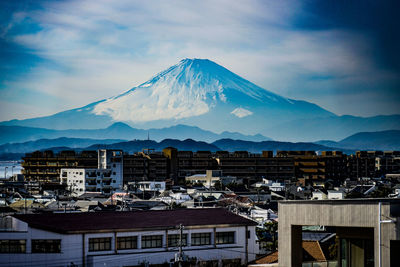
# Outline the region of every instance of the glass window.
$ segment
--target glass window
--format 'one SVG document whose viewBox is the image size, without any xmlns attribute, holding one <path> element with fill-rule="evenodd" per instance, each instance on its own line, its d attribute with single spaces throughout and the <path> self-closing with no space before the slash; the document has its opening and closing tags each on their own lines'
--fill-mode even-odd
<svg viewBox="0 0 400 267">
<path fill-rule="evenodd" d="M 172 235 L 168 235 L 168 247 L 179 247 L 180 244 L 179 243 L 180 235 L 178 234 L 170 234 Z M 183 234 L 182 237 L 182 246 L 187 246 L 187 234 Z"/>
<path fill-rule="evenodd" d="M 142 236 L 141 245 L 142 243 L 142 248 L 161 248 L 162 246 L 162 235 L 154 235 L 150 236 Z"/>
<path fill-rule="evenodd" d="M 234 241 L 235 232 L 217 232 L 216 235 L 216 244 L 233 244 L 235 240 Z"/>
<path fill-rule="evenodd" d="M 61 253 L 61 240 L 50 240 L 39 239 L 35 240 L 32 240 L 32 253 Z"/>
<path fill-rule="evenodd" d="M 128 236 L 126 237 L 118 237 L 117 240 L 117 246 L 118 250 L 131 249 L 136 249 L 137 247 L 137 236 Z"/>
<path fill-rule="evenodd" d="M 104 251 L 111 250 L 111 237 L 107 237 L 109 238 L 89 238 L 89 251 Z"/>
<path fill-rule="evenodd" d="M 26 240 L 0 240 L 0 253 L 25 253 L 26 251 Z"/>
<path fill-rule="evenodd" d="M 211 243 L 211 233 L 193 233 L 191 236 L 191 245 L 195 246 L 206 245 L 210 245 Z"/>
</svg>

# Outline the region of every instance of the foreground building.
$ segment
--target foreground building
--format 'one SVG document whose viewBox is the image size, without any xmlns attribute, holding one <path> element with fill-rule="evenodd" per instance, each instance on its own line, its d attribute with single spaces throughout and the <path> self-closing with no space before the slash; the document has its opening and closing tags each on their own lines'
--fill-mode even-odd
<svg viewBox="0 0 400 267">
<path fill-rule="evenodd" d="M 256 250 L 255 237 L 255 222 L 221 209 L 183 209 L 181 210 L 149 211 L 94 213 L 72 213 L 50 214 L 16 215 L 3 219 L 3 230 L 0 234 L 1 266 L 138 266 L 144 263 L 153 264 L 160 264 L 173 261 L 178 250 L 180 230 L 176 227 L 181 224 L 184 228 L 182 236 L 183 252 L 187 259 L 198 262 L 214 261 L 222 264 L 233 263 L 239 265 L 255 259 Z"/>
<path fill-rule="evenodd" d="M 338 239 L 337 261 L 332 262 L 333 266 L 352 267 L 371 266 L 399 266 L 400 258 L 400 228 L 399 224 L 400 214 L 400 200 L 390 199 L 364 199 L 356 200 L 325 200 L 303 201 L 283 201 L 279 203 L 279 266 L 285 267 L 292 266 L 302 266 L 302 227 L 318 225 L 336 229 L 336 235 Z"/>
</svg>

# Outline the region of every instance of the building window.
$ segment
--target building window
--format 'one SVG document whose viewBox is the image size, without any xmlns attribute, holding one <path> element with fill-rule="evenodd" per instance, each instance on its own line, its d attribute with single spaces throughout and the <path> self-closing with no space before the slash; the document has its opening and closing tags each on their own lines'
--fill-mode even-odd
<svg viewBox="0 0 400 267">
<path fill-rule="evenodd" d="M 32 240 L 32 253 L 61 253 L 61 240 Z"/>
<path fill-rule="evenodd" d="M 126 237 L 118 237 L 117 240 L 117 248 L 118 250 L 131 249 L 136 249 L 137 247 L 137 236 L 128 236 Z"/>
<path fill-rule="evenodd" d="M 0 253 L 25 253 L 26 251 L 26 240 L 0 240 Z"/>
<path fill-rule="evenodd" d="M 142 248 L 161 248 L 162 246 L 162 240 L 163 236 L 161 235 L 155 235 L 151 236 L 142 236 Z"/>
<path fill-rule="evenodd" d="M 111 237 L 107 237 L 109 238 L 89 238 L 89 251 L 104 251 L 111 250 Z"/>
<path fill-rule="evenodd" d="M 234 239 L 235 233 L 236 232 L 217 232 L 216 235 L 216 244 L 232 244 L 236 241 Z"/>
<path fill-rule="evenodd" d="M 195 246 L 206 245 L 210 245 L 211 243 L 211 233 L 193 233 L 191 236 L 191 245 Z"/>
<path fill-rule="evenodd" d="M 170 234 L 172 235 L 168 235 L 168 247 L 179 247 L 180 244 L 179 243 L 180 235 L 178 234 Z M 187 246 L 187 234 L 183 234 L 182 237 L 182 246 Z"/>
</svg>

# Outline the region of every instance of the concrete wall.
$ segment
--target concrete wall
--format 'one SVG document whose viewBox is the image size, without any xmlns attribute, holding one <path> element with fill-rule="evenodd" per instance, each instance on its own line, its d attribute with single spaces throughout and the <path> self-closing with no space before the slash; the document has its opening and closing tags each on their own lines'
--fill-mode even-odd
<svg viewBox="0 0 400 267">
<path fill-rule="evenodd" d="M 279 224 L 278 228 L 279 234 L 279 266 L 285 267 L 294 266 L 302 266 L 295 262 L 301 257 L 301 226 L 312 225 L 317 225 L 347 227 L 368 227 L 373 228 L 374 236 L 374 248 L 375 266 L 379 267 L 378 254 L 379 256 L 378 233 L 378 202 L 341 200 L 329 201 L 283 201 L 279 203 Z M 389 266 L 390 262 L 390 240 L 397 240 L 400 238 L 396 228 L 399 229 L 399 222 L 395 223 L 386 223 L 382 224 L 381 235 L 382 266 Z M 395 219 L 390 217 L 390 203 L 382 203 L 381 219 L 386 220 Z"/>
</svg>

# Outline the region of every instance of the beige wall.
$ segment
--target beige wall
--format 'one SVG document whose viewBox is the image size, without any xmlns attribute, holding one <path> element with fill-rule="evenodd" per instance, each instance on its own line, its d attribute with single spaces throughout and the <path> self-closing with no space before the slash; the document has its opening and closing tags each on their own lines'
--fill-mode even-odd
<svg viewBox="0 0 400 267">
<path fill-rule="evenodd" d="M 296 266 L 295 259 L 301 256 L 301 246 L 298 239 L 301 238 L 301 228 L 295 226 L 312 225 L 337 226 L 346 227 L 369 227 L 374 228 L 374 246 L 375 266 L 379 267 L 378 258 L 379 247 L 378 242 L 378 202 L 364 201 L 337 200 L 333 201 L 330 200 L 326 201 L 283 201 L 279 203 L 278 211 L 279 221 L 279 266 L 285 267 Z M 390 262 L 390 240 L 396 240 L 400 239 L 399 233 L 396 233 L 396 223 L 383 223 L 381 232 L 382 256 L 382 266 L 389 266 Z M 396 219 L 389 217 L 390 211 L 389 203 L 382 203 L 382 215 L 381 220 L 385 220 Z M 397 222 L 397 230 L 399 228 Z"/>
</svg>

